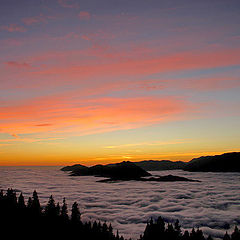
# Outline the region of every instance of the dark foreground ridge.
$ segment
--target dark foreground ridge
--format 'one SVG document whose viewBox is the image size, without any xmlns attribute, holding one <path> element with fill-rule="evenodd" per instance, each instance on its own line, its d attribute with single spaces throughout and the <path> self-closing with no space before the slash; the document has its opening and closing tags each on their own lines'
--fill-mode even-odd
<svg viewBox="0 0 240 240">
<path fill-rule="evenodd" d="M 52 196 L 50 196 L 48 203 L 45 207 L 41 206 L 39 201 L 37 192 L 33 191 L 33 196 L 29 198 L 26 205 L 22 192 L 17 198 L 16 192 L 9 188 L 4 195 L 3 191 L 0 192 L 0 231 L 6 233 L 7 239 L 14 239 L 20 236 L 24 239 L 63 239 L 102 240 L 124 240 L 124 238 L 119 236 L 118 232 L 114 234 L 111 224 L 96 222 L 87 222 L 83 223 L 81 220 L 81 214 L 76 202 L 73 203 L 71 211 L 71 217 L 69 217 L 67 205 L 64 197 L 61 207 L 59 203 L 56 204 Z M 212 240 L 212 236 L 205 237 L 202 230 L 193 228 L 190 232 L 186 231 L 182 231 L 178 219 L 174 224 L 168 223 L 166 224 L 160 216 L 156 221 L 150 220 L 147 224 L 144 233 L 140 235 L 139 240 Z M 222 240 L 240 240 L 240 231 L 236 226 L 234 232 L 231 234 L 226 233 Z"/>
<path fill-rule="evenodd" d="M 195 171 L 202 172 L 240 172 L 240 152 L 234 152 L 232 153 L 226 153 L 221 155 L 209 156 L 205 156 L 191 160 L 185 167 L 183 170 L 197 172 Z"/>
</svg>

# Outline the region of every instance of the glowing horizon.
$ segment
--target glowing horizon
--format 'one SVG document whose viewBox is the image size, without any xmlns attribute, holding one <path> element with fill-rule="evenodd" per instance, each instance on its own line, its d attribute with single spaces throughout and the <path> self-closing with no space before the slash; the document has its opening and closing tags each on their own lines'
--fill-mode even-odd
<svg viewBox="0 0 240 240">
<path fill-rule="evenodd" d="M 125 160 L 138 161 L 151 159 L 188 161 L 195 157 L 240 151 L 240 93 L 240 13 L 240 2 L 233 0 L 228 2 L 221 0 L 217 2 L 201 1 L 140 1 L 120 1 L 116 4 L 109 0 L 88 2 L 75 0 L 33 1 L 2 0 L 0 4 L 0 73 L 0 166 L 15 165 L 62 165 L 80 163 L 88 165 L 121 161 Z"/>
</svg>

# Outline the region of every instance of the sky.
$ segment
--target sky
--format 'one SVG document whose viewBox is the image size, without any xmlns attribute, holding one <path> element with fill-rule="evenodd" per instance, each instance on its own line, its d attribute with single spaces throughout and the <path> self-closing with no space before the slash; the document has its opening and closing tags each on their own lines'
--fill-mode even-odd
<svg viewBox="0 0 240 240">
<path fill-rule="evenodd" d="M 218 154 L 240 150 L 240 2 L 236 0 L 147 0 L 92 0 L 87 1 L 67 0 L 0 0 L 0 165 L 62 165 L 78 163 L 89 165 L 123 161 L 125 160 L 136 161 L 151 159 L 164 159 L 188 161 L 195 157 Z"/>
</svg>

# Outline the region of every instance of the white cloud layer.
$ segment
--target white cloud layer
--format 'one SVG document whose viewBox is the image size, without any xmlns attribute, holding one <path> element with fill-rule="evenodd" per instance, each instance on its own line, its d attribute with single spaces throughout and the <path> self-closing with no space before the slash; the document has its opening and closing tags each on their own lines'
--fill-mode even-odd
<svg viewBox="0 0 240 240">
<path fill-rule="evenodd" d="M 11 187 L 22 190 L 26 198 L 36 189 L 39 195 L 42 204 L 46 203 L 50 194 L 53 194 L 55 200 L 61 202 L 63 197 L 66 197 L 69 208 L 69 212 L 73 201 L 78 201 L 82 215 L 82 220 L 98 220 L 111 222 L 115 230 L 117 230 L 126 237 L 132 237 L 136 239 L 144 230 L 147 220 L 151 217 L 156 218 L 161 215 L 167 221 L 172 221 L 179 218 L 181 224 L 184 229 L 188 229 L 199 226 L 206 233 L 219 238 L 226 231 L 229 223 L 231 229 L 236 224 L 240 225 L 240 173 L 192 173 L 181 171 L 173 171 L 151 172 L 156 175 L 165 175 L 170 173 L 174 175 L 182 176 L 203 181 L 201 182 L 138 182 L 134 181 L 113 183 L 97 183 L 95 177 L 71 177 L 67 174 L 53 167 L 0 167 L 0 188 L 5 189 Z"/>
</svg>

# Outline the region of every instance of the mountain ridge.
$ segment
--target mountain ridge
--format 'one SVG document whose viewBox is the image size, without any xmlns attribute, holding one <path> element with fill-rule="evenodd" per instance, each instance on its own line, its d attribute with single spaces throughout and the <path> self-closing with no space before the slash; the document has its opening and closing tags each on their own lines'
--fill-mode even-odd
<svg viewBox="0 0 240 240">
<path fill-rule="evenodd" d="M 190 171 L 195 172 L 193 171 L 206 172 L 206 171 L 213 172 L 240 172 L 240 152 L 229 152 L 218 155 L 210 156 L 202 156 L 198 158 L 194 158 L 188 162 L 179 161 L 161 160 L 145 160 L 137 162 L 132 162 L 128 161 L 128 163 L 134 164 L 145 171 L 153 171 L 172 170 L 181 169 L 185 171 Z M 117 165 L 121 163 L 112 163 L 114 164 L 100 165 L 101 164 L 90 167 L 87 167 L 81 164 L 77 164 L 70 166 L 66 166 L 60 169 L 63 171 L 72 171 L 73 173 L 81 170 L 82 174 L 87 173 L 91 169 L 90 171 L 100 171 L 101 168 L 119 166 Z"/>
<path fill-rule="evenodd" d="M 196 171 L 205 172 L 240 172 L 240 152 L 228 152 L 230 153 L 225 153 L 220 155 L 208 156 L 204 156 L 197 158 L 195 158 L 188 162 L 186 166 L 185 166 L 183 170 L 187 171 L 198 172 Z"/>
</svg>

